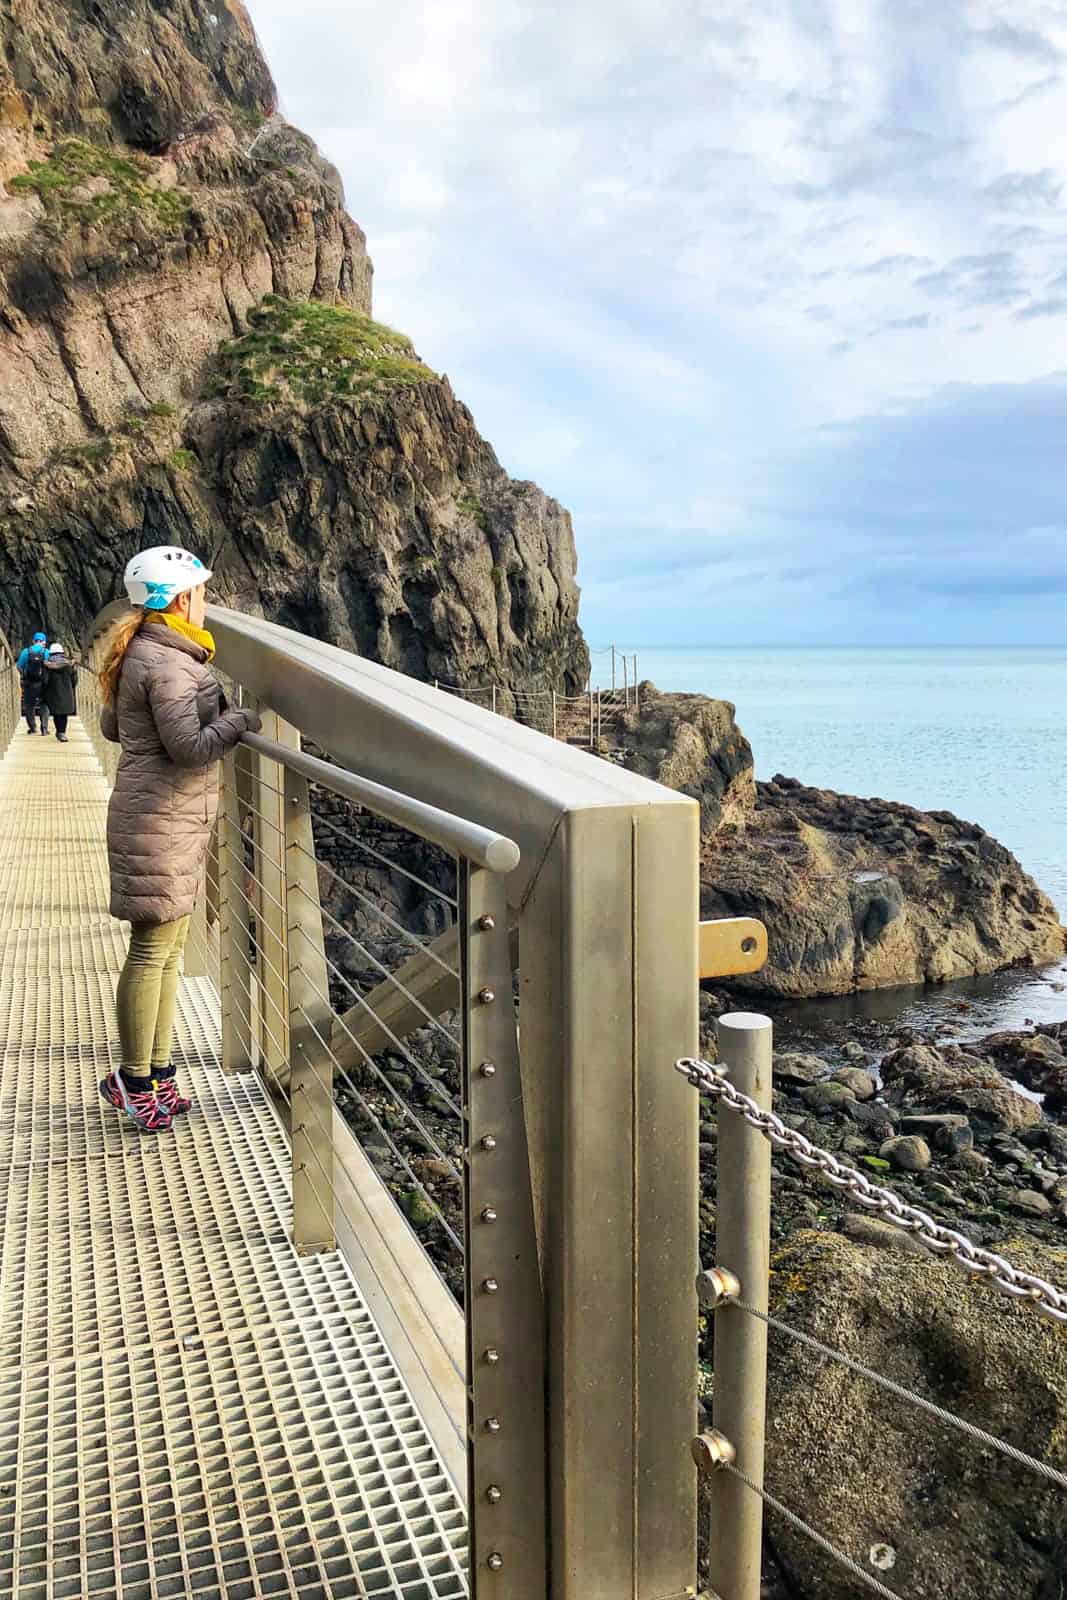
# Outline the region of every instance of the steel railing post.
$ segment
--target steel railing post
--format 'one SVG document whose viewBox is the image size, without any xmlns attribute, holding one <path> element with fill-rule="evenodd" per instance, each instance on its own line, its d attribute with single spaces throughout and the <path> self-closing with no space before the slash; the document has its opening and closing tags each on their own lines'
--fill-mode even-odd
<svg viewBox="0 0 1067 1600">
<path fill-rule="evenodd" d="M 464 1188 L 468 1413 L 468 1504 L 472 1600 L 543 1600 L 549 1590 L 545 1490 L 545 1325 L 513 990 L 505 877 L 462 863 L 460 875 L 460 944 L 463 1029 L 463 1094 L 468 1146 Z"/>
<path fill-rule="evenodd" d="M 722 1106 L 718 1116 L 716 1228 L 716 1263 L 739 1279 L 743 1301 L 765 1313 L 768 1306 L 771 1145 L 735 1111 Z M 735 1447 L 737 1468 L 760 1487 L 763 1483 L 767 1360 L 767 1324 L 725 1304 L 715 1313 L 713 1425 Z M 758 1600 L 761 1582 L 762 1500 L 731 1472 L 719 1471 L 709 1481 L 711 1516 L 709 1581 L 712 1589 L 726 1600 Z M 732 1083 L 764 1109 L 771 1109 L 773 1023 L 761 1014 L 735 1013 L 722 1016 L 717 1023 L 719 1054 Z"/>
<path fill-rule="evenodd" d="M 548 1470 L 553 1600 L 681 1600 L 695 1580 L 696 1485 L 688 1448 L 696 1418 L 694 1262 L 697 1250 L 697 1108 L 667 1082 L 676 1043 L 697 1036 L 698 810 L 671 804 L 577 809 L 565 815 L 520 914 L 520 1025 L 527 1115 L 543 1251 L 549 1371 Z"/>
<path fill-rule="evenodd" d="M 284 767 L 257 750 L 252 759 L 253 814 L 257 869 L 257 922 L 260 930 L 256 955 L 260 1004 L 260 1061 L 270 1088 L 285 1091 L 289 1073 L 289 1013 L 286 905 L 286 819 Z M 300 747 L 299 731 L 268 708 L 261 709 L 262 735 L 294 750 Z"/>
<path fill-rule="evenodd" d="M 220 992 L 223 1071 L 230 1072 L 247 1071 L 253 1066 L 251 1011 L 250 932 L 247 873 L 239 794 L 239 766 L 248 759 L 248 752 L 238 748 L 227 753 L 221 767 L 221 790 L 218 817 L 218 889 L 220 932 Z"/>
<path fill-rule="evenodd" d="M 293 1240 L 300 1254 L 335 1248 L 333 1162 L 333 1064 L 328 1051 L 334 1016 L 328 1001 L 329 976 L 323 935 L 308 781 L 300 774 L 286 767 L 284 787 L 285 804 L 286 922 L 288 965 L 293 1222 Z"/>
</svg>

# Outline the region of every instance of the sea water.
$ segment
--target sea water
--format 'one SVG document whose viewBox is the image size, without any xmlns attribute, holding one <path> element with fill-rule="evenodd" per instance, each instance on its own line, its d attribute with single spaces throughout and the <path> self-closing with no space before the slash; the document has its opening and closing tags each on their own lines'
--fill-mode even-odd
<svg viewBox="0 0 1067 1600">
<path fill-rule="evenodd" d="M 765 779 L 780 774 L 842 793 L 900 801 L 927 810 L 945 809 L 984 828 L 1014 853 L 1067 919 L 1067 648 L 822 649 L 637 649 L 637 675 L 665 690 L 699 692 L 733 702 L 739 725 L 753 746 L 756 776 Z M 968 996 L 976 1030 L 1067 1017 L 1064 964 L 1035 975 L 1015 974 L 951 989 L 949 1004 Z M 940 1010 L 938 989 L 861 996 L 834 1009 L 906 1020 L 920 1026 Z M 596 656 L 595 683 L 604 683 L 604 656 Z"/>
</svg>

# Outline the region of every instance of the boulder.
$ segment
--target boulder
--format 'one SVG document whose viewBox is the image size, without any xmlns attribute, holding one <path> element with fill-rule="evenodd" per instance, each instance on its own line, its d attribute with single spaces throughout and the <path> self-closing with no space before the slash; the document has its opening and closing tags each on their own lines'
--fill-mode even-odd
<svg viewBox="0 0 1067 1600">
<path fill-rule="evenodd" d="M 932 1165 L 932 1157 L 930 1149 L 924 1139 L 914 1135 L 894 1137 L 884 1142 L 879 1150 L 879 1156 L 900 1170 L 910 1172 L 921 1172 L 926 1170 Z"/>
<path fill-rule="evenodd" d="M 735 981 L 737 988 L 786 996 L 839 994 L 894 985 L 936 983 L 1019 965 L 1052 962 L 1064 954 L 1064 932 L 1053 904 L 1008 851 L 977 826 L 941 811 L 930 813 L 885 800 L 844 796 L 779 777 L 756 786 L 756 805 L 742 827 L 705 832 L 702 854 L 702 907 L 704 916 L 751 914 L 766 923 L 770 938 L 770 958 L 761 972 Z"/>
<path fill-rule="evenodd" d="M 877 1085 L 872 1075 L 861 1067 L 850 1066 L 838 1070 L 834 1075 L 833 1081 L 846 1087 L 858 1100 L 865 1101 L 872 1099 L 877 1094 Z"/>
<path fill-rule="evenodd" d="M 870 1552 L 883 1545 L 896 1553 L 886 1581 L 896 1594 L 934 1600 L 1059 1600 L 1067 1550 L 1067 1497 L 1061 1489 L 995 1455 L 786 1337 L 771 1338 L 767 1487 L 875 1576 Z M 1067 1338 L 1063 1330 L 940 1258 L 928 1260 L 897 1250 L 874 1248 L 834 1234 L 801 1233 L 775 1258 L 771 1309 L 783 1320 L 1034 1455 L 1063 1467 L 1067 1423 Z M 806 1600 L 856 1600 L 864 1590 L 805 1537 L 771 1512 L 769 1526 L 792 1593 Z M 1000 1248 L 1015 1262 L 1059 1283 L 1067 1283 L 1067 1251 L 1015 1243 Z"/>
<path fill-rule="evenodd" d="M 993 1064 L 952 1044 L 940 1048 L 918 1045 L 908 1046 L 885 1057 L 881 1065 L 883 1080 L 890 1091 L 913 1102 L 917 1101 L 930 1110 L 959 1110 L 973 1114 L 993 1126 L 1013 1133 L 1032 1127 L 1042 1120 L 1041 1106 L 1012 1086 Z"/>
<path fill-rule="evenodd" d="M 820 1057 L 810 1054 L 786 1052 L 773 1056 L 773 1076 L 798 1084 L 813 1084 L 825 1078 L 828 1073 L 827 1065 Z"/>
</svg>

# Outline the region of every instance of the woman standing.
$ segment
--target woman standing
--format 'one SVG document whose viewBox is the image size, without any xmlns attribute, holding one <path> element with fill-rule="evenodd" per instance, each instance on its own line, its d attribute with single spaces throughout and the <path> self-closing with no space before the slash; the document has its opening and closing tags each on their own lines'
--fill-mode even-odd
<svg viewBox="0 0 1067 1600">
<path fill-rule="evenodd" d="M 205 627 L 205 585 L 212 575 L 197 557 L 178 547 L 157 547 L 132 558 L 125 571 L 125 586 L 134 611 L 114 626 L 100 673 L 103 735 L 123 750 L 107 816 L 112 915 L 132 924 L 129 951 L 117 989 L 117 1006 L 122 1065 L 99 1084 L 102 1097 L 148 1132 L 164 1131 L 191 1103 L 179 1093 L 170 1057 L 181 958 L 195 901 L 201 887 L 218 798 L 217 761 L 260 723 L 252 712 L 226 708 L 218 682 L 209 667 L 215 643 Z"/>
<path fill-rule="evenodd" d="M 77 669 L 66 655 L 62 643 L 54 643 L 49 647 L 44 666 L 44 684 L 42 695 L 43 703 L 51 712 L 55 723 L 56 737 L 59 742 L 67 742 L 68 718 L 76 713 L 76 686 Z"/>
</svg>

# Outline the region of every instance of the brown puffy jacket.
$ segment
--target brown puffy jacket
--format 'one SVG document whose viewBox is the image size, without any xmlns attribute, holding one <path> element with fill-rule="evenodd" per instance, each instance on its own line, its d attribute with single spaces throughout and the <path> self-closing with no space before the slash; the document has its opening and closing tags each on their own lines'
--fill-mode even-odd
<svg viewBox="0 0 1067 1600">
<path fill-rule="evenodd" d="M 208 651 L 164 623 L 148 622 L 131 642 L 124 658 L 115 707 L 104 706 L 100 722 L 105 737 L 120 744 L 122 752 L 108 814 L 107 834 L 111 880 L 111 914 L 132 923 L 163 924 L 191 913 L 204 875 L 206 855 L 218 804 L 217 762 L 259 719 L 242 709 L 223 710 L 219 684 L 207 665 Z"/>
</svg>

